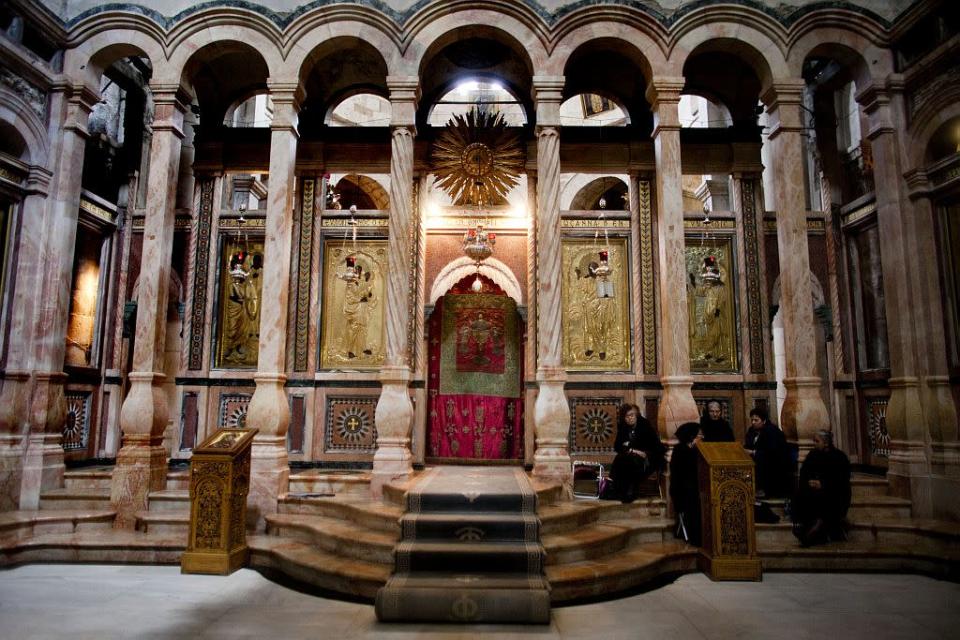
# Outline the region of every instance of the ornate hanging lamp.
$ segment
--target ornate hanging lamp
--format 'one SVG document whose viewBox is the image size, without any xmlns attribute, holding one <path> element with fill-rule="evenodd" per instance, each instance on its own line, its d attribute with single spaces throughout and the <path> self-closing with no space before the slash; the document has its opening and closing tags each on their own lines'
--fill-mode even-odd
<svg viewBox="0 0 960 640">
<path fill-rule="evenodd" d="M 611 253 L 605 214 L 607 203 L 602 193 L 598 203 L 599 210 L 598 221 L 598 226 L 595 232 L 594 242 L 598 249 L 598 265 L 593 272 L 596 278 L 597 298 L 614 298 L 614 286 L 610 278 L 613 272 L 609 259 Z M 601 181 L 603 180 L 604 172 L 602 137 L 602 125 L 600 131 L 600 149 Z M 603 228 L 604 243 L 601 248 L 599 244 L 599 230 Z"/>
<path fill-rule="evenodd" d="M 245 267 L 249 252 L 248 238 L 245 230 L 243 232 L 243 248 L 239 248 L 231 254 L 229 262 L 229 272 L 232 279 L 238 283 L 242 283 L 246 280 L 250 273 Z M 241 229 L 245 229 L 244 225 L 246 221 L 244 214 L 246 210 L 246 205 L 241 204 L 238 208 L 239 214 L 237 220 L 238 229 L 236 239 L 237 246 L 240 244 Z"/>
<path fill-rule="evenodd" d="M 345 228 L 343 242 L 345 246 L 347 242 L 347 235 L 351 236 L 350 250 L 344 260 L 344 263 L 336 273 L 336 277 L 347 283 L 355 282 L 359 279 L 360 275 L 357 270 L 356 257 L 356 247 L 357 229 L 358 223 L 355 216 L 357 210 L 356 205 L 351 205 L 349 209 L 350 213 L 350 217 Z"/>
</svg>

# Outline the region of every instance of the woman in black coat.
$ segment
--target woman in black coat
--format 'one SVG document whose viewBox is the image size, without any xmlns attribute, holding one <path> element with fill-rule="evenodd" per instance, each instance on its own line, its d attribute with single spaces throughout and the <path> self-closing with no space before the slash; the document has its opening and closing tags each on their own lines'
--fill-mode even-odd
<svg viewBox="0 0 960 640">
<path fill-rule="evenodd" d="M 674 448 L 670 461 L 670 494 L 674 510 L 677 516 L 677 534 L 691 544 L 697 546 L 701 545 L 701 510 L 698 481 L 696 444 L 704 438 L 699 424 L 688 422 L 679 426 L 676 431 L 677 444 Z"/>
<path fill-rule="evenodd" d="M 814 436 L 814 449 L 809 452 L 800 470 L 798 490 L 792 504 L 792 513 L 794 521 L 794 533 L 804 546 L 845 539 L 844 521 L 851 502 L 850 463 L 847 455 L 834 447 L 832 431 L 820 430 Z"/>
<path fill-rule="evenodd" d="M 612 465 L 611 474 L 615 495 L 624 503 L 632 502 L 639 496 L 639 484 L 651 474 L 664 468 L 666 450 L 655 429 L 648 420 L 641 415 L 638 407 L 634 404 L 624 403 L 618 411 L 618 428 L 615 446 L 617 453 Z"/>
</svg>

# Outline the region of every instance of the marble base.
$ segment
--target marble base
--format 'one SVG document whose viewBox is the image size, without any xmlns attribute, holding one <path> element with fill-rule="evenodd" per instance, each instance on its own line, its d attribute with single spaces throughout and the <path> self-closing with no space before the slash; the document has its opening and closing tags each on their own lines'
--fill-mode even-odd
<svg viewBox="0 0 960 640">
<path fill-rule="evenodd" d="M 657 428 L 661 439 L 667 440 L 672 439 L 678 426 L 687 422 L 699 422 L 699 413 L 692 394 L 693 378 L 689 376 L 671 376 L 662 378 L 663 392 L 657 414 Z"/>
<path fill-rule="evenodd" d="M 788 440 L 798 442 L 801 448 L 801 455 L 812 447 L 813 435 L 820 429 L 830 429 L 830 420 L 826 405 L 821 395 L 821 379 L 816 377 L 795 377 L 785 379 L 786 397 L 780 413 L 780 426 Z"/>
<path fill-rule="evenodd" d="M 263 531 L 265 527 L 265 515 L 278 513 L 278 503 L 288 493 L 290 470 L 285 436 L 258 435 L 254 437 L 251 454 L 251 472 L 250 485 L 247 501 L 247 527 L 256 531 Z"/>
<path fill-rule="evenodd" d="M 29 436 L 26 450 L 23 460 L 20 493 L 20 509 L 39 509 L 40 497 L 43 490 L 60 488 L 64 487 L 64 452 L 61 443 L 62 439 L 60 435 L 43 433 Z"/>
<path fill-rule="evenodd" d="M 15 510 L 19 508 L 21 482 L 22 484 L 22 463 L 23 449 L 22 438 L 17 435 L 6 435 L 0 435 L 0 512 Z"/>
<path fill-rule="evenodd" d="M 153 491 L 159 491 L 165 488 L 167 469 L 167 453 L 160 443 L 160 438 L 152 439 L 148 436 L 130 435 L 119 452 L 112 477 L 110 501 L 117 514 L 114 527 L 118 529 L 133 529 L 136 523 L 136 512 L 147 510 L 149 494 Z"/>
<path fill-rule="evenodd" d="M 541 480 L 561 483 L 563 499 L 572 499 L 572 469 L 568 446 L 568 433 L 570 421 L 570 408 L 564 391 L 565 371 L 541 369 L 537 374 L 539 389 L 534 408 L 535 443 L 533 477 Z"/>
<path fill-rule="evenodd" d="M 380 377 L 382 389 L 375 411 L 375 420 L 378 436 L 370 487 L 372 497 L 379 499 L 383 495 L 383 486 L 394 480 L 401 481 L 413 473 L 413 457 L 410 448 L 410 441 L 414 412 L 408 389 L 410 374 L 409 368 L 392 366 L 383 368 Z"/>
</svg>

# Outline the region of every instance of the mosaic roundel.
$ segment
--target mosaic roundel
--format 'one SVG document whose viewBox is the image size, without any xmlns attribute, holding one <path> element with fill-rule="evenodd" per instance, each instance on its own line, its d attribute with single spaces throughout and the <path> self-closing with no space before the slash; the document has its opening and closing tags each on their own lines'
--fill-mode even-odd
<svg viewBox="0 0 960 640">
<path fill-rule="evenodd" d="M 236 406 L 226 417 L 225 426 L 229 428 L 246 428 L 247 406 Z"/>
<path fill-rule="evenodd" d="M 87 414 L 86 416 L 87 404 L 84 397 L 66 395 L 67 407 L 66 420 L 63 429 L 63 445 L 65 449 L 80 449 L 86 446 Z"/>
<path fill-rule="evenodd" d="M 579 428 L 580 435 L 582 439 L 594 445 L 600 446 L 607 441 L 611 435 L 613 430 L 613 422 L 609 414 L 603 410 L 598 408 L 592 408 L 584 412 L 580 419 Z"/>
<path fill-rule="evenodd" d="M 370 434 L 371 425 L 367 412 L 359 407 L 348 407 L 340 413 L 337 418 L 335 428 L 338 436 L 345 442 L 351 444 L 361 444 Z"/>
</svg>

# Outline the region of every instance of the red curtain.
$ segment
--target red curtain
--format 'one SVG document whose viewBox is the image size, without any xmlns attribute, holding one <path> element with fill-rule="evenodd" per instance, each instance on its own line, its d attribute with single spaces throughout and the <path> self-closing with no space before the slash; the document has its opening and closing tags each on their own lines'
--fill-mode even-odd
<svg viewBox="0 0 960 640">
<path fill-rule="evenodd" d="M 522 398 L 523 328 L 515 306 L 498 286 L 484 277 L 484 290 L 476 295 L 469 289 L 476 276 L 471 276 L 453 287 L 449 293 L 438 301 L 428 323 L 428 457 L 438 459 L 477 460 L 518 460 L 523 458 L 523 409 Z"/>
</svg>

